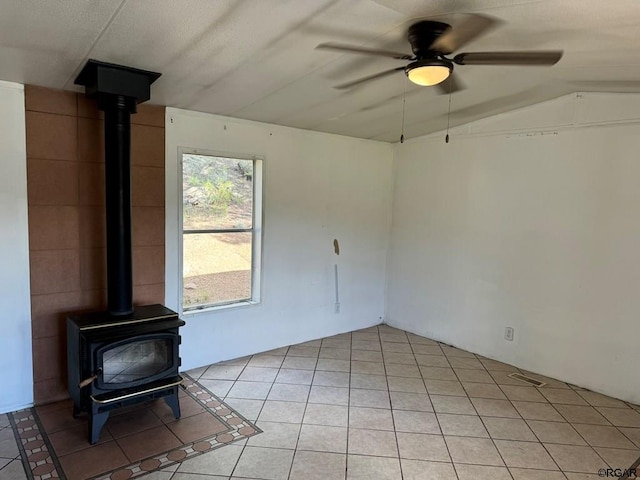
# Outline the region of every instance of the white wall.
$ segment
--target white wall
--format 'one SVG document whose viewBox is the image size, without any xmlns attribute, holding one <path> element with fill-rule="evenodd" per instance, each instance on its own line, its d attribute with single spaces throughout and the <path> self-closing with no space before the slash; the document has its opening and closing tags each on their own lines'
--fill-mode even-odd
<svg viewBox="0 0 640 480">
<path fill-rule="evenodd" d="M 0 81 L 0 103 L 2 110 L 0 117 L 0 224 L 4 225 L 0 231 L 0 309 L 2 313 L 0 345 L 0 414 L 33 405 L 33 385 L 28 238 L 26 164 L 25 116 L 23 85 Z"/>
<path fill-rule="evenodd" d="M 301 130 L 169 108 L 166 123 L 167 166 L 166 179 L 166 305 L 180 311 L 178 284 L 179 240 L 178 209 L 182 205 L 178 194 L 179 176 L 177 153 L 179 146 L 236 154 L 264 156 L 264 199 L 262 301 L 259 305 L 181 315 L 188 324 L 181 329 L 183 340 L 181 355 L 185 369 L 382 323 L 384 311 L 385 267 L 390 225 L 393 147 L 389 144 Z M 340 270 L 340 314 L 334 314 L 334 264 L 337 258 Z M 338 258 L 333 252 L 333 238 L 339 239 L 341 252 Z"/>
<path fill-rule="evenodd" d="M 445 145 L 443 133 L 396 145 L 396 179 L 388 273 L 387 323 L 502 361 L 640 404 L 640 347 L 640 185 L 640 94 L 576 94 L 470 124 L 452 133 L 450 143 Z M 515 327 L 515 340 L 509 343 L 503 338 L 505 325 Z"/>
</svg>

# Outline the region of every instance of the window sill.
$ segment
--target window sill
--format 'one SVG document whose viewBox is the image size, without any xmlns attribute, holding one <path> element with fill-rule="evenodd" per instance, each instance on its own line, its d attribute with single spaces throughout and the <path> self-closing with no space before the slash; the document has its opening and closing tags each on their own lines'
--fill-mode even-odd
<svg viewBox="0 0 640 480">
<path fill-rule="evenodd" d="M 211 313 L 249 307 L 255 306 L 260 304 L 260 301 L 247 300 L 245 301 L 215 306 L 211 306 L 183 311 L 182 315 L 186 317 L 197 316 L 200 314 Z"/>
</svg>

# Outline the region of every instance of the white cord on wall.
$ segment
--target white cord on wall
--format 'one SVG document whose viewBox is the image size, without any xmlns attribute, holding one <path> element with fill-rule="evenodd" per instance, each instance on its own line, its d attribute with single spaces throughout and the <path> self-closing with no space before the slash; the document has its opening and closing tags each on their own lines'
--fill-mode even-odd
<svg viewBox="0 0 640 480">
<path fill-rule="evenodd" d="M 338 314 L 340 312 L 339 289 L 339 279 L 338 266 L 337 262 L 334 266 L 335 288 L 335 306 L 334 313 Z M 334 253 L 339 256 L 340 250 L 338 240 L 334 239 L 333 243 L 334 249 Z"/>
<path fill-rule="evenodd" d="M 338 265 L 336 264 L 334 265 L 335 281 L 335 314 L 340 313 L 339 289 L 339 284 Z"/>
</svg>

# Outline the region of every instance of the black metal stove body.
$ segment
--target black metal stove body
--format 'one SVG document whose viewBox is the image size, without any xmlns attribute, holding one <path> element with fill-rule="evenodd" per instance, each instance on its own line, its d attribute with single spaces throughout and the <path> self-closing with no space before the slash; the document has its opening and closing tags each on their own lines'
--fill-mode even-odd
<svg viewBox="0 0 640 480">
<path fill-rule="evenodd" d="M 102 428 L 112 410 L 145 401 L 161 398 L 168 404 L 176 418 L 181 417 L 178 396 L 178 388 L 182 381 L 178 373 L 181 361 L 179 355 L 180 336 L 177 329 L 185 324 L 176 313 L 161 305 L 138 306 L 132 315 L 116 317 L 100 312 L 72 316 L 67 319 L 67 343 L 69 392 L 73 400 L 73 410 L 74 416 L 86 411 L 89 418 L 89 439 L 92 444 L 96 443 Z"/>
<path fill-rule="evenodd" d="M 182 380 L 178 373 L 180 362 L 178 347 L 180 343 L 179 327 L 185 324 L 176 313 L 161 305 L 152 305 L 133 308 L 131 201 L 131 167 L 130 154 L 131 132 L 131 114 L 136 113 L 137 104 L 150 99 L 150 86 L 161 74 L 118 65 L 89 60 L 76 79 L 76 84 L 85 86 L 87 97 L 97 98 L 99 110 L 104 111 L 107 254 L 107 299 L 108 311 L 72 316 L 67 319 L 68 390 L 73 400 L 73 413 L 87 412 L 89 419 L 89 439 L 92 444 L 97 442 L 101 429 L 113 409 L 162 397 L 171 408 L 176 418 L 180 417 L 178 387 Z"/>
</svg>

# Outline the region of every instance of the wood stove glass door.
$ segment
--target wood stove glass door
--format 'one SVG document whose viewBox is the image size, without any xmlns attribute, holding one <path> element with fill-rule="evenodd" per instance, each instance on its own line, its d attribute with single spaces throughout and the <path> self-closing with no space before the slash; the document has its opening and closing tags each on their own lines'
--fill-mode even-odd
<svg viewBox="0 0 640 480">
<path fill-rule="evenodd" d="M 147 335 L 105 346 L 98 350 L 98 364 L 102 366 L 101 387 L 107 389 L 138 385 L 161 377 L 168 371 L 172 370 L 174 365 L 175 336 L 171 335 Z"/>
</svg>

